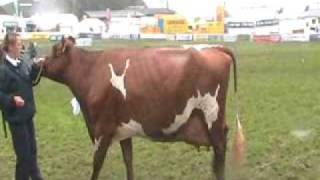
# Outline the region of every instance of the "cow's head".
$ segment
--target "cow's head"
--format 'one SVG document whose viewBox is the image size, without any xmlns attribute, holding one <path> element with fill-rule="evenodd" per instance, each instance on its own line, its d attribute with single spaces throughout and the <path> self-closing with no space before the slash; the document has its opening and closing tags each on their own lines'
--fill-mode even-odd
<svg viewBox="0 0 320 180">
<path fill-rule="evenodd" d="M 73 46 L 74 45 L 67 40 L 63 39 L 58 43 L 53 46 L 52 49 L 51 55 L 46 57 L 45 58 L 44 60 L 39 62 L 39 63 L 43 68 L 42 75 L 51 79 L 64 83 L 65 77 L 70 65 L 72 58 L 72 53 L 71 53 Z"/>
</svg>

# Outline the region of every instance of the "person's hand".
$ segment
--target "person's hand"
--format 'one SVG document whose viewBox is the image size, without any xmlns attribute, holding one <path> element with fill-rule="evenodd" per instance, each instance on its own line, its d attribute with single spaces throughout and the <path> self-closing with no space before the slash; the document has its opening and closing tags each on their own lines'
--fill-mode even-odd
<svg viewBox="0 0 320 180">
<path fill-rule="evenodd" d="M 25 102 L 22 98 L 21 96 L 14 96 L 14 99 L 16 107 L 23 107 L 24 106 Z"/>
<path fill-rule="evenodd" d="M 41 62 L 45 60 L 45 57 L 41 57 L 39 58 L 34 58 L 34 62 L 37 63 Z"/>
</svg>

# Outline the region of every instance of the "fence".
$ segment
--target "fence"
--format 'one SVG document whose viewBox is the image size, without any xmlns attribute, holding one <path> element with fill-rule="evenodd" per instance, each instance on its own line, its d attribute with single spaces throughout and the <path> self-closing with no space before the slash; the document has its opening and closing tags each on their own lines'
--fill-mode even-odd
<svg viewBox="0 0 320 180">
<path fill-rule="evenodd" d="M 212 41 L 225 42 L 248 41 L 253 41 L 257 43 L 269 43 L 292 42 L 299 42 L 320 41 L 320 34 L 313 34 L 309 35 L 305 34 L 285 34 L 277 35 L 279 34 L 271 35 L 237 35 L 223 34 L 225 35 L 217 34 L 165 34 L 161 33 L 155 34 L 140 33 L 136 34 L 111 34 L 105 33 L 103 34 L 84 34 L 72 35 L 75 37 L 80 38 L 103 39 L 115 39 L 138 40 L 158 40 L 181 41 Z M 21 33 L 22 38 L 25 40 L 41 41 L 45 41 L 49 40 L 52 41 L 56 41 L 61 39 L 63 35 L 71 35 L 69 34 L 65 34 L 58 32 L 33 32 L 31 33 Z M 4 34 L 0 32 L 0 40 L 3 40 Z"/>
</svg>

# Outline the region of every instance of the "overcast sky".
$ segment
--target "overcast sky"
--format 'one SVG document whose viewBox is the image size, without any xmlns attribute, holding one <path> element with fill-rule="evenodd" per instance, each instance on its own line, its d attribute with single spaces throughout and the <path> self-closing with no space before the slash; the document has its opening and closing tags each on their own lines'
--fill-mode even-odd
<svg viewBox="0 0 320 180">
<path fill-rule="evenodd" d="M 254 11 L 254 16 L 264 16 L 262 15 L 268 16 L 267 14 L 272 12 L 277 9 L 284 7 L 287 14 L 295 14 L 299 13 L 303 11 L 306 5 L 310 4 L 314 4 L 316 2 L 320 2 L 320 0 L 261 0 L 263 1 L 255 0 L 168 0 L 169 4 L 169 8 L 174 10 L 183 15 L 191 19 L 198 16 L 201 17 L 210 17 L 215 16 L 215 10 L 217 4 L 224 4 L 225 2 L 227 8 L 231 15 L 238 16 L 248 17 L 249 18 L 253 16 L 253 14 L 248 12 L 249 7 L 255 6 L 256 7 L 263 6 L 267 8 L 265 8 Z M 144 0 L 149 7 L 166 7 L 167 0 Z"/>
</svg>

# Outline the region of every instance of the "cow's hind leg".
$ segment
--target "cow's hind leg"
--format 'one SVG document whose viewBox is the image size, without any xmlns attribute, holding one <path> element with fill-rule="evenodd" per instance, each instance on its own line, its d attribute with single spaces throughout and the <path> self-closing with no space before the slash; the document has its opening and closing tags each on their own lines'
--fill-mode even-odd
<svg viewBox="0 0 320 180">
<path fill-rule="evenodd" d="M 107 139 L 101 136 L 99 140 L 96 143 L 96 150 L 94 154 L 94 159 L 93 170 L 91 178 L 91 180 L 97 180 L 102 166 L 106 156 L 107 151 L 110 145 L 110 139 Z"/>
<path fill-rule="evenodd" d="M 228 128 L 226 127 L 222 127 L 224 128 L 213 128 L 210 132 L 211 138 L 214 151 L 214 161 L 212 161 L 212 164 L 213 170 L 217 179 L 218 180 L 224 180 L 225 178 L 225 160 L 226 154 L 227 140 L 227 136 Z"/>
<path fill-rule="evenodd" d="M 134 178 L 133 172 L 132 157 L 132 140 L 133 139 L 130 138 L 120 141 L 121 148 L 125 164 L 126 168 L 127 176 L 127 180 L 133 180 Z"/>
</svg>

